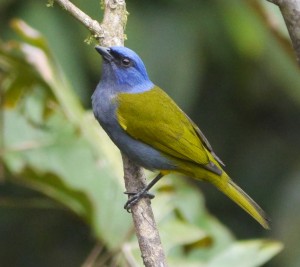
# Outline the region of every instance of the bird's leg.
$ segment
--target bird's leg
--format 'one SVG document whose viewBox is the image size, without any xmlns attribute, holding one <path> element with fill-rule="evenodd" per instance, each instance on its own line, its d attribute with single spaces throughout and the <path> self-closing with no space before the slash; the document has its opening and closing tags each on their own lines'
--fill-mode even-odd
<svg viewBox="0 0 300 267">
<path fill-rule="evenodd" d="M 138 192 L 123 192 L 131 197 L 129 199 L 125 204 L 124 207 L 125 210 L 126 208 L 127 212 L 130 212 L 131 207 L 138 202 L 141 198 L 146 197 L 153 199 L 154 197 L 154 195 L 147 192 L 164 176 L 162 173 L 159 173 L 145 188 Z"/>
</svg>

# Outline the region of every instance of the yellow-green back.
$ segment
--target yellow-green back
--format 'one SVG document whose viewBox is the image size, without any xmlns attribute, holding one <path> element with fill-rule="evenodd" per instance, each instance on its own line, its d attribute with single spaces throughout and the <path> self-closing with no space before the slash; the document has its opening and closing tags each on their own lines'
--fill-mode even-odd
<svg viewBox="0 0 300 267">
<path fill-rule="evenodd" d="M 209 159 L 208 155 L 204 149 L 202 143 L 189 120 L 168 95 L 158 87 L 154 87 L 153 89 L 145 92 L 132 94 L 124 93 L 119 94 L 118 99 L 119 106 L 117 114 L 119 123 L 132 137 L 136 138 L 169 155 L 174 157 L 195 162 L 199 164 L 205 164 L 209 163 Z"/>
</svg>

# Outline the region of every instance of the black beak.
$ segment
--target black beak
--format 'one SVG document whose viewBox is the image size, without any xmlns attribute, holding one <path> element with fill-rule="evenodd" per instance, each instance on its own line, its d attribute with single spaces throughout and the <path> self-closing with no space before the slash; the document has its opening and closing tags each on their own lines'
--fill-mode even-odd
<svg viewBox="0 0 300 267">
<path fill-rule="evenodd" d="M 99 54 L 103 57 L 104 60 L 111 61 L 113 58 L 111 54 L 110 53 L 110 48 L 100 46 L 96 45 L 98 46 L 95 46 L 95 48 Z"/>
</svg>

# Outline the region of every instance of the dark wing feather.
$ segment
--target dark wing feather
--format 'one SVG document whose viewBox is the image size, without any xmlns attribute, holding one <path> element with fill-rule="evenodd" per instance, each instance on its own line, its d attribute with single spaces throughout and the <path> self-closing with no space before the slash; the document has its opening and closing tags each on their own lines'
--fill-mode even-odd
<svg viewBox="0 0 300 267">
<path fill-rule="evenodd" d="M 208 140 L 203 133 L 193 121 L 186 115 L 186 116 L 190 121 L 192 124 L 194 128 L 194 129 L 205 146 L 210 152 L 212 155 L 217 161 L 217 162 L 223 166 L 225 166 L 225 165 L 221 159 L 217 156 L 213 150 L 211 145 L 210 144 Z"/>
</svg>

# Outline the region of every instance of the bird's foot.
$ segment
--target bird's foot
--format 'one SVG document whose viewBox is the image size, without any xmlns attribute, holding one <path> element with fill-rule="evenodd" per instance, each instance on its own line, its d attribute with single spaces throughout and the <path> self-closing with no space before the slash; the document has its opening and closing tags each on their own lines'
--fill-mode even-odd
<svg viewBox="0 0 300 267">
<path fill-rule="evenodd" d="M 138 192 L 123 192 L 126 194 L 130 196 L 130 197 L 126 203 L 125 202 L 124 209 L 126 209 L 130 214 L 131 210 L 131 207 L 137 203 L 141 198 L 146 197 L 150 199 L 153 199 L 155 196 L 147 191 L 146 190 L 142 190 Z"/>
</svg>

